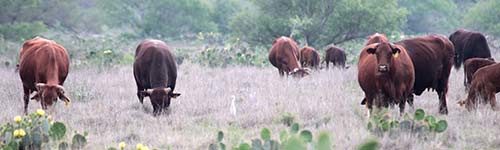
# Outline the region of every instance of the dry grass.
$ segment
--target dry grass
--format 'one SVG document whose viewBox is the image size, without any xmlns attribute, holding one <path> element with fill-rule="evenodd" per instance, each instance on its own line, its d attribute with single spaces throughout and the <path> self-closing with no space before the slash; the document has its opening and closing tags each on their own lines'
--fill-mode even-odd
<svg viewBox="0 0 500 150">
<path fill-rule="evenodd" d="M 319 131 L 327 131 L 331 133 L 335 149 L 352 149 L 365 140 L 374 136 L 366 128 L 365 108 L 359 105 L 363 95 L 357 83 L 357 72 L 355 67 L 345 71 L 333 70 L 316 72 L 312 75 L 300 80 L 279 78 L 277 70 L 273 68 L 233 67 L 222 69 L 201 67 L 194 64 L 185 63 L 179 67 L 179 76 L 176 91 L 183 94 L 172 102 L 170 114 L 157 117 L 151 116 L 152 108 L 147 98 L 142 106 L 135 95 L 136 88 L 132 73 L 132 67 L 128 66 L 99 72 L 94 69 L 75 69 L 71 71 L 65 86 L 74 102 L 68 109 L 60 103 L 55 106 L 52 114 L 56 119 L 67 123 L 73 130 L 90 132 L 88 149 L 102 149 L 109 146 L 116 146 L 121 140 L 131 144 L 140 142 L 163 149 L 170 146 L 174 149 L 206 149 L 209 143 L 213 141 L 218 130 L 226 132 L 226 143 L 233 145 L 243 140 L 257 137 L 261 128 L 266 127 L 271 129 L 274 138 L 278 138 L 277 133 L 285 127 L 280 121 L 284 114 L 289 113 L 295 116 L 295 120 L 314 132 Z M 429 135 L 419 139 L 415 134 L 403 133 L 394 136 L 379 137 L 384 149 L 500 149 L 500 129 L 498 125 L 500 115 L 486 106 L 480 107 L 479 111 L 472 113 L 467 112 L 455 103 L 466 95 L 462 85 L 463 75 L 462 70 L 458 71 L 453 70 L 450 80 L 450 90 L 448 94 L 449 116 L 438 115 L 438 100 L 435 92 L 425 92 L 422 96 L 416 97 L 415 106 L 448 121 L 450 127 L 443 134 Z M 4 98 L 0 110 L 0 122 L 10 121 L 14 116 L 22 114 L 22 91 L 20 79 L 13 70 L 2 68 L 0 72 L 1 94 Z M 28 109 L 32 112 L 41 105 L 32 100 Z M 237 110 L 236 116 L 230 110 L 233 96 Z M 390 112 L 397 117 L 397 108 Z"/>
</svg>

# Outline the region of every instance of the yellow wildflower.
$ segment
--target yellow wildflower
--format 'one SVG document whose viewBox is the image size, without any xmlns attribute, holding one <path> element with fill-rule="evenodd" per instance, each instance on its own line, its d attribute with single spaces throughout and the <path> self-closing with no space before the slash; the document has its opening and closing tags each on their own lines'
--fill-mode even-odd
<svg viewBox="0 0 500 150">
<path fill-rule="evenodd" d="M 124 142 L 120 142 L 119 144 L 119 148 L 120 150 L 124 150 L 125 146 L 126 148 L 126 143 Z"/>
<path fill-rule="evenodd" d="M 25 136 L 26 134 L 26 132 L 22 129 L 17 129 L 19 130 L 14 130 L 14 134 L 13 132 L 15 138 L 21 138 Z"/>
<path fill-rule="evenodd" d="M 42 109 L 37 109 L 36 114 L 40 116 L 44 116 L 45 115 L 45 111 Z"/>
<path fill-rule="evenodd" d="M 22 117 L 20 116 L 16 116 L 15 118 L 14 116 L 14 120 L 16 123 L 20 123 L 22 121 Z"/>
<path fill-rule="evenodd" d="M 144 145 L 140 143 L 136 145 L 136 149 L 139 150 L 143 150 L 141 149 L 145 146 Z"/>
</svg>

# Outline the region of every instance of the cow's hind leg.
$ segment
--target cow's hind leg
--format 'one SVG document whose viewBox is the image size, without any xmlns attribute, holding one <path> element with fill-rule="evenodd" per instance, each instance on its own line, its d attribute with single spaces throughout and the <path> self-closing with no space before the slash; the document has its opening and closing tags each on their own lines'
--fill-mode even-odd
<svg viewBox="0 0 500 150">
<path fill-rule="evenodd" d="M 402 116 L 403 115 L 406 103 L 405 100 L 408 98 L 402 98 L 399 103 L 400 112 L 400 116 Z"/>
<path fill-rule="evenodd" d="M 498 107 L 496 105 L 496 101 L 495 92 L 491 91 L 490 92 L 489 94 L 488 92 L 488 97 L 487 97 L 493 110 L 496 111 L 498 110 Z"/>
<path fill-rule="evenodd" d="M 440 100 L 439 105 L 439 113 L 442 114 L 448 114 L 448 112 L 446 100 L 446 92 L 444 91 L 440 91 L 439 93 L 438 91 L 439 102 Z"/>
<path fill-rule="evenodd" d="M 24 111 L 25 115 L 29 114 L 27 112 L 29 101 L 29 97 L 32 91 L 28 88 L 24 86 L 23 85 L 24 94 L 23 98 L 24 102 Z"/>
</svg>

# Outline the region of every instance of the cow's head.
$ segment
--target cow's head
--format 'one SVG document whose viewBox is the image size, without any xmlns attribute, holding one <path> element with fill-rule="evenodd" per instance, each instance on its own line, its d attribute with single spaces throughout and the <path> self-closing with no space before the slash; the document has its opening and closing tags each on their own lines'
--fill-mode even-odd
<svg viewBox="0 0 500 150">
<path fill-rule="evenodd" d="M 289 75 L 291 75 L 291 76 L 299 78 L 304 77 L 310 74 L 311 70 L 308 68 L 297 68 L 293 69 L 290 73 L 289 71 Z"/>
<path fill-rule="evenodd" d="M 60 85 L 56 85 L 41 83 L 37 83 L 36 85 L 37 93 L 30 99 L 38 100 L 36 101 L 41 101 L 42 108 L 45 109 L 46 109 L 54 103 L 58 98 L 68 104 L 71 100 L 66 96 L 64 88 Z"/>
<path fill-rule="evenodd" d="M 173 93 L 171 88 L 167 87 L 169 88 L 161 88 L 147 89 L 146 91 L 142 91 L 141 94 L 143 94 L 145 96 L 149 96 L 152 104 L 153 106 L 153 112 L 156 116 L 157 115 L 163 111 L 161 110 L 168 108 L 170 104 L 172 98 L 175 98 L 181 95 L 180 93 Z"/>
<path fill-rule="evenodd" d="M 383 42 L 381 43 L 377 43 L 368 45 L 366 49 L 366 51 L 370 54 L 374 54 L 376 55 L 377 63 L 377 68 L 378 72 L 382 73 L 386 73 L 390 71 L 390 67 L 393 63 L 394 59 L 398 57 L 400 52 L 401 52 L 401 48 L 397 46 L 387 42 Z"/>
</svg>

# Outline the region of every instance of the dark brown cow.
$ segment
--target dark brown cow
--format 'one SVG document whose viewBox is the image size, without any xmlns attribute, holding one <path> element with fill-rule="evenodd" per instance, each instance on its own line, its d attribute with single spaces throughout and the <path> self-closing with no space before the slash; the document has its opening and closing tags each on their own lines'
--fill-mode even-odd
<svg viewBox="0 0 500 150">
<path fill-rule="evenodd" d="M 453 65 L 454 51 L 453 44 L 445 37 L 438 35 L 430 35 L 403 40 L 395 43 L 395 44 L 403 46 L 408 52 L 414 65 L 415 79 L 413 90 L 416 95 L 421 95 L 425 89 L 433 89 L 437 91 L 440 102 L 439 105 L 439 112 L 442 114 L 447 114 L 448 112 L 446 101 L 446 96 L 448 89 L 448 81 L 451 69 Z M 408 102 L 412 107 L 413 103 L 413 94 Z"/>
<path fill-rule="evenodd" d="M 495 93 L 500 92 L 500 63 L 496 63 L 491 65 L 480 68 L 473 76 L 472 83 L 467 96 L 466 100 L 459 102 L 459 104 L 465 104 L 465 107 L 470 111 L 476 109 L 479 100 L 483 100 L 484 104 L 490 103 L 493 110 L 497 110 Z"/>
<path fill-rule="evenodd" d="M 23 45 L 20 51 L 19 68 L 19 73 L 23 84 L 24 94 L 24 112 L 27 113 L 30 94 L 36 91 L 36 94 L 30 99 L 40 101 L 43 109 L 46 109 L 54 103 L 58 98 L 67 103 L 71 100 L 65 95 L 65 91 L 63 87 L 63 84 L 68 74 L 69 66 L 69 57 L 65 48 L 53 41 L 38 37 L 27 41 Z"/>
<path fill-rule="evenodd" d="M 479 69 L 485 66 L 487 66 L 495 63 L 495 61 L 491 58 L 469 58 L 471 59 L 467 59 L 464 64 L 464 71 L 466 75 L 466 77 L 464 81 L 464 85 L 468 88 L 472 80 L 472 78 L 475 72 Z"/>
<path fill-rule="evenodd" d="M 464 62 L 470 58 L 491 58 L 491 55 L 489 47 L 486 39 L 485 36 L 480 33 L 476 32 L 467 31 L 467 30 L 460 29 L 453 33 L 449 36 L 449 40 L 454 44 L 455 50 L 455 69 L 459 69 L 463 61 Z"/>
<path fill-rule="evenodd" d="M 345 68 L 347 69 L 345 64 L 346 62 L 346 56 L 345 51 L 333 45 L 331 45 L 327 47 L 327 48 L 323 62 L 326 62 L 326 68 L 329 68 L 329 64 L 332 63 L 333 63 L 334 68 L 336 66 L 343 69 Z"/>
<path fill-rule="evenodd" d="M 305 46 L 300 50 L 301 60 L 300 60 L 302 67 L 307 67 L 317 69 L 319 69 L 320 61 L 320 57 L 318 52 L 313 48 L 309 46 Z"/>
<path fill-rule="evenodd" d="M 274 66 L 278 69 L 280 76 L 284 76 L 286 72 L 288 74 L 286 75 L 291 75 L 295 77 L 303 77 L 309 74 L 307 69 L 302 68 L 299 62 L 300 58 L 300 54 L 297 43 L 292 39 L 287 37 L 282 36 L 274 40 L 273 45 L 270 51 L 269 56 L 269 60 L 273 66 Z"/>
<path fill-rule="evenodd" d="M 140 43 L 136 50 L 134 66 L 134 75 L 137 86 L 137 95 L 141 104 L 142 104 L 144 98 L 149 96 L 153 107 L 153 114 L 157 115 L 170 106 L 171 99 L 181 95 L 178 93 L 174 93 L 175 87 L 176 86 L 177 70 L 175 59 L 168 46 L 163 41 L 151 39 L 147 39 Z"/>
<path fill-rule="evenodd" d="M 367 108 L 371 111 L 374 104 L 377 108 L 383 107 L 387 107 L 390 105 L 399 104 L 400 112 L 403 113 L 407 98 L 412 94 L 412 89 L 414 82 L 414 71 L 412 62 L 407 52 L 403 47 L 386 42 L 381 42 L 368 45 L 361 52 L 369 54 L 359 59 L 358 66 L 358 82 L 365 94 Z"/>
</svg>

